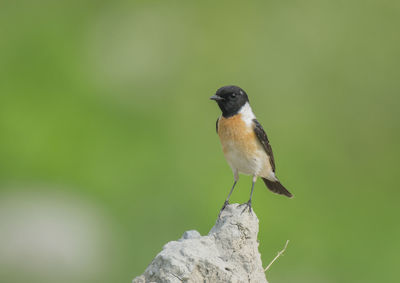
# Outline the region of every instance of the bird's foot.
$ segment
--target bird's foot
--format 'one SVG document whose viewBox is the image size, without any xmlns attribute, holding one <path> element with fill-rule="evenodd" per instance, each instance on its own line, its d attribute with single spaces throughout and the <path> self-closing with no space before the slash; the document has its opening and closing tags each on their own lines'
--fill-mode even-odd
<svg viewBox="0 0 400 283">
<path fill-rule="evenodd" d="M 242 212 L 242 215 L 248 208 L 249 213 L 253 213 L 252 212 L 251 200 L 249 200 L 249 201 L 245 203 L 240 205 L 241 206 L 243 206 L 244 204 L 245 207 Z"/>
<path fill-rule="evenodd" d="M 218 218 L 220 218 L 222 212 L 226 207 L 229 203 L 229 202 L 230 201 L 226 200 L 223 205 L 219 213 Z"/>
</svg>

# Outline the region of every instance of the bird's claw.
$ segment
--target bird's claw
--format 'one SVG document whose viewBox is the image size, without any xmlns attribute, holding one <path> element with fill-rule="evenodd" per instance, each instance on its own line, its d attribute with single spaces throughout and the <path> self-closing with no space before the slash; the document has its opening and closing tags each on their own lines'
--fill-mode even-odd
<svg viewBox="0 0 400 283">
<path fill-rule="evenodd" d="M 245 207 L 242 212 L 242 215 L 248 208 L 249 213 L 252 213 L 252 209 L 251 202 L 249 199 L 249 201 L 245 203 L 240 205 L 240 206 L 244 205 Z"/>
<path fill-rule="evenodd" d="M 218 217 L 219 219 L 223 211 L 229 203 L 229 202 L 230 201 L 226 200 L 223 205 L 219 213 Z"/>
</svg>

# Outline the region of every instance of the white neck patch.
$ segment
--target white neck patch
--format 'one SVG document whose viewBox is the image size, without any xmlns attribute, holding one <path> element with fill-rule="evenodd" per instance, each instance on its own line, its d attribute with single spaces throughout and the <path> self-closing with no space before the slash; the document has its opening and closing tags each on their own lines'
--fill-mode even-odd
<svg viewBox="0 0 400 283">
<path fill-rule="evenodd" d="M 248 102 L 246 102 L 246 104 L 242 106 L 238 113 L 241 114 L 241 117 L 246 124 L 247 126 L 251 126 L 253 123 L 253 119 L 255 119 L 256 118 Z"/>
</svg>

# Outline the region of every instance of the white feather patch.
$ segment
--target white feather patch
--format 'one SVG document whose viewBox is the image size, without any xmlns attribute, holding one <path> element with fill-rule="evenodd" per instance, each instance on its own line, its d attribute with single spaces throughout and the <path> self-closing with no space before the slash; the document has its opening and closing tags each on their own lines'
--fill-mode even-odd
<svg viewBox="0 0 400 283">
<path fill-rule="evenodd" d="M 253 124 L 253 119 L 255 119 L 256 118 L 248 102 L 246 102 L 246 104 L 242 106 L 238 113 L 241 114 L 241 117 L 248 127 L 251 127 Z"/>
</svg>

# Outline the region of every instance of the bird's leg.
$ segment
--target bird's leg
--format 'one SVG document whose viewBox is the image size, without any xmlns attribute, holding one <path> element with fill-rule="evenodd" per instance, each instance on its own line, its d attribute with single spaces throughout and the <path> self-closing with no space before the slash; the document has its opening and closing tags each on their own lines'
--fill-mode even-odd
<svg viewBox="0 0 400 283">
<path fill-rule="evenodd" d="M 229 201 L 231 194 L 232 194 L 235 187 L 237 183 L 238 179 L 238 173 L 239 172 L 235 171 L 234 176 L 234 183 L 230 191 L 228 196 L 223 205 L 223 206 L 220 211 L 218 217 L 219 218 L 222 212 L 229 203 Z"/>
<path fill-rule="evenodd" d="M 223 206 L 220 211 L 218 217 L 219 218 L 222 212 L 229 203 L 229 199 L 234 189 L 237 182 L 236 180 L 235 180 L 233 185 L 228 196 L 223 205 Z"/>
<path fill-rule="evenodd" d="M 252 211 L 252 209 L 251 205 L 253 192 L 255 183 L 257 179 L 257 177 L 258 176 L 254 175 L 252 181 L 252 186 L 251 191 L 250 198 L 248 202 L 244 204 L 245 206 L 244 211 L 243 209 L 242 214 L 247 208 L 251 214 Z"/>
</svg>

